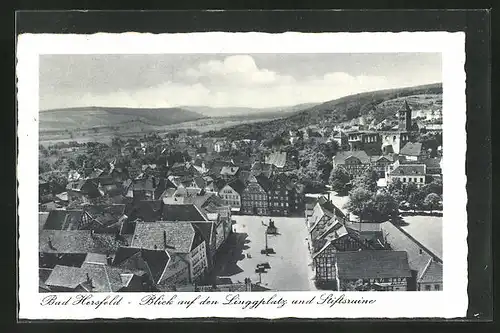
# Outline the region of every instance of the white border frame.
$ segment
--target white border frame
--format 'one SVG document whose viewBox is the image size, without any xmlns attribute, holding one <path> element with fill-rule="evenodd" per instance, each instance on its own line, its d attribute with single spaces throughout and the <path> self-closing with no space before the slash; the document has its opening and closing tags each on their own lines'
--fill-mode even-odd
<svg viewBox="0 0 500 333">
<path fill-rule="evenodd" d="M 153 35 L 135 33 L 82 35 L 26 34 L 19 36 L 17 48 L 18 104 L 18 126 L 19 152 L 17 164 L 19 209 L 19 285 L 20 319 L 55 319 L 132 318 L 178 318 L 211 317 L 242 318 L 246 317 L 275 318 L 289 317 L 304 318 L 401 318 L 424 317 L 456 318 L 465 316 L 468 304 L 467 289 L 467 205 L 465 163 L 466 143 L 465 48 L 465 34 L 461 32 L 453 33 L 439 32 L 365 33 L 285 33 L 281 34 L 208 32 L 202 33 Z M 439 292 L 381 292 L 344 293 L 346 298 L 377 300 L 371 305 L 336 304 L 332 307 L 324 305 L 289 305 L 279 308 L 275 305 L 262 305 L 254 309 L 242 310 L 242 306 L 207 306 L 196 303 L 187 309 L 182 306 L 138 306 L 143 293 L 122 293 L 124 298 L 119 306 L 102 306 L 97 310 L 90 306 L 40 306 L 40 300 L 47 295 L 38 293 L 38 98 L 39 54 L 89 54 L 238 53 L 388 53 L 392 52 L 442 52 L 443 102 L 443 145 L 446 149 L 443 162 L 444 200 L 443 233 L 444 289 Z M 296 298 L 307 299 L 315 295 L 317 302 L 322 292 L 281 292 L 276 295 L 289 300 Z M 271 297 L 272 293 L 240 293 L 241 299 L 252 300 Z M 211 299 L 224 302 L 227 293 L 202 293 L 200 300 L 209 295 Z M 179 297 L 185 299 L 193 298 L 200 293 L 178 293 Z M 103 299 L 107 294 L 93 294 L 93 299 Z M 60 298 L 67 298 L 73 294 L 61 293 Z M 343 293 L 330 292 L 335 298 Z"/>
</svg>

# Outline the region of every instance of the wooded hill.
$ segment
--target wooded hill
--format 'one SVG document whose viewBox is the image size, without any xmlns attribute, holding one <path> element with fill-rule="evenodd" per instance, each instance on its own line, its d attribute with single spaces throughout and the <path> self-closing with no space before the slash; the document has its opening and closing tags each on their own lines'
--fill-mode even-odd
<svg viewBox="0 0 500 333">
<path fill-rule="evenodd" d="M 216 131 L 207 132 L 207 136 L 226 137 L 231 140 L 248 139 L 255 139 L 259 140 L 268 139 L 276 135 L 285 131 L 297 129 L 311 125 L 333 125 L 351 120 L 358 117 L 368 115 L 373 116 L 377 122 L 387 118 L 393 117 L 395 111 L 393 107 L 387 107 L 390 103 L 383 103 L 390 100 L 399 99 L 403 97 L 419 95 L 431 95 L 442 94 L 442 83 L 431 84 L 419 86 L 368 92 L 347 96 L 317 105 L 303 111 L 298 112 L 288 117 L 271 121 L 248 124 L 243 124 Z"/>
</svg>

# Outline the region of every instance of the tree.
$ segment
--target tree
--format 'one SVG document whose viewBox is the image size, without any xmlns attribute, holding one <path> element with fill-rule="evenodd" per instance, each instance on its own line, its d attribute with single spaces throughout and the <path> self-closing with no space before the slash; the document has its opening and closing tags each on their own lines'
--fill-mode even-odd
<svg viewBox="0 0 500 333">
<path fill-rule="evenodd" d="M 422 189 L 426 196 L 429 194 L 434 193 L 440 195 L 442 195 L 443 191 L 443 187 L 442 180 L 438 178 L 439 179 L 436 179 L 430 183 L 425 185 Z"/>
<path fill-rule="evenodd" d="M 407 200 L 414 212 L 415 212 L 417 208 L 422 208 L 424 203 L 425 196 L 423 192 L 418 190 L 414 192 L 413 192 L 408 196 L 408 200 Z"/>
<path fill-rule="evenodd" d="M 329 159 L 332 159 L 334 155 L 335 156 L 339 149 L 339 147 L 338 142 L 334 141 L 333 141 L 326 143 L 322 143 L 318 145 L 319 150 Z"/>
<path fill-rule="evenodd" d="M 330 176 L 329 183 L 332 187 L 332 189 L 338 193 L 340 195 L 347 195 L 350 189 L 351 189 L 350 176 L 343 168 L 337 168 L 332 171 Z"/>
<path fill-rule="evenodd" d="M 399 209 L 399 205 L 395 198 L 391 194 L 386 192 L 382 192 L 375 195 L 373 199 L 374 211 L 374 216 L 376 220 L 381 221 L 388 220 L 386 219 L 397 217 Z"/>
<path fill-rule="evenodd" d="M 364 219 L 372 216 L 373 208 L 373 193 L 362 187 L 358 187 L 351 190 L 348 201 L 346 205 L 347 210 L 355 215 L 359 216 L 360 222 L 363 222 Z"/>
<path fill-rule="evenodd" d="M 386 192 L 391 194 L 397 202 L 398 204 L 407 199 L 404 194 L 403 184 L 400 180 L 396 178 L 390 183 L 388 185 L 385 189 Z"/>
<path fill-rule="evenodd" d="M 377 190 L 377 182 L 379 178 L 378 174 L 371 168 L 369 168 L 359 176 L 354 179 L 353 182 L 353 188 L 364 188 L 371 192 L 376 192 Z"/>
<path fill-rule="evenodd" d="M 51 167 L 49 163 L 43 160 L 39 160 L 39 173 L 43 173 L 51 171 Z"/>
<path fill-rule="evenodd" d="M 430 193 L 425 197 L 424 201 L 424 205 L 429 208 L 429 209 L 432 215 L 432 213 L 433 209 L 437 208 L 440 204 L 441 199 L 439 195 L 435 193 Z"/>
</svg>

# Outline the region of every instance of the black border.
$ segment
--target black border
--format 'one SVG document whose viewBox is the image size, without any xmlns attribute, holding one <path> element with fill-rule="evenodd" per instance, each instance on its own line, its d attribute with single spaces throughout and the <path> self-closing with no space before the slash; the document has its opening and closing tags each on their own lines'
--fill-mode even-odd
<svg viewBox="0 0 500 333">
<path fill-rule="evenodd" d="M 490 13 L 484 10 L 476 11 L 446 11 L 440 10 L 418 11 L 395 11 L 391 10 L 365 11 L 179 11 L 145 12 L 117 11 L 85 12 L 81 11 L 39 12 L 29 11 L 17 13 L 17 33 L 67 33 L 126 32 L 130 31 L 158 33 L 166 33 L 206 31 L 257 31 L 275 33 L 290 31 L 310 32 L 409 31 L 466 31 L 467 111 L 468 150 L 467 155 L 469 235 L 469 308 L 466 320 L 487 321 L 492 319 L 492 296 L 491 207 L 491 171 L 490 82 L 490 33 Z M 348 320 L 351 329 L 375 329 L 384 326 L 402 328 L 401 321 L 371 326 L 358 320 Z M 299 320 L 310 325 L 321 325 L 323 329 L 330 329 L 323 325 L 333 320 Z M 53 323 L 44 326 L 36 325 L 36 331 L 53 330 Z M 72 329 L 72 324 L 59 323 L 58 330 Z M 419 330 L 431 330 L 429 320 L 424 324 L 419 324 Z M 235 320 L 216 319 L 217 322 L 234 322 Z M 121 328 L 125 326 L 138 327 L 131 324 L 118 324 Z M 283 323 L 287 319 L 272 321 Z M 17 289 L 16 285 L 14 298 L 16 299 Z M 382 322 L 379 320 L 370 320 L 370 322 Z M 252 320 L 244 320 L 248 325 Z M 9 156 L 7 150 L 3 156 Z M 293 321 L 294 326 L 300 324 Z M 16 206 L 6 204 L 11 208 Z"/>
</svg>

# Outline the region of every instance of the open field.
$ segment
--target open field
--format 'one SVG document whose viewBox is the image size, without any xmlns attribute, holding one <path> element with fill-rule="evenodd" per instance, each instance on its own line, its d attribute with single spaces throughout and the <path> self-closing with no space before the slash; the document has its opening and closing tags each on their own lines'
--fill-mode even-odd
<svg viewBox="0 0 500 333">
<path fill-rule="evenodd" d="M 108 127 L 97 127 L 85 129 L 84 128 L 69 131 L 63 130 L 50 130 L 46 128 L 40 128 L 39 142 L 43 144 L 52 144 L 62 142 L 76 141 L 81 143 L 94 141 L 97 142 L 110 143 L 114 136 L 120 136 L 121 138 L 134 137 L 139 137 L 151 132 L 157 132 L 162 135 L 172 131 L 183 129 L 191 129 L 196 130 L 202 133 L 207 131 L 216 130 L 246 123 L 251 123 L 263 121 L 272 119 L 267 118 L 225 117 L 218 118 L 208 118 L 162 126 L 154 126 L 138 122 L 130 122 Z"/>
<path fill-rule="evenodd" d="M 313 281 L 312 260 L 308 250 L 307 241 L 308 234 L 304 218 L 272 217 L 280 235 L 268 235 L 268 246 L 276 252 L 267 256 L 260 251 L 265 248 L 265 234 L 266 226 L 262 225 L 262 221 L 267 224 L 270 217 L 250 216 L 232 216 L 236 222 L 234 226 L 235 232 L 229 240 L 226 249 L 218 256 L 215 271 L 216 276 L 229 277 L 233 282 L 242 281 L 248 277 L 254 282 L 259 282 L 259 275 L 255 273 L 256 265 L 268 262 L 271 267 L 266 273 L 262 274 L 262 286 L 273 290 L 286 291 L 305 291 L 316 290 Z"/>
</svg>

